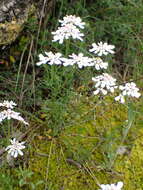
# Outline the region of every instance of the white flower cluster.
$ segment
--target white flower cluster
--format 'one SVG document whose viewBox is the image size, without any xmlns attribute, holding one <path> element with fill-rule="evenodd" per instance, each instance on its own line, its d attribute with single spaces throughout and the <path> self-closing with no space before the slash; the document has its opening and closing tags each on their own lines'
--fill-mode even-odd
<svg viewBox="0 0 143 190">
<path fill-rule="evenodd" d="M 89 57 L 83 55 L 83 53 L 80 53 L 77 55 L 73 53 L 72 55 L 69 55 L 69 58 L 64 58 L 61 53 L 55 53 L 55 54 L 51 52 L 45 52 L 46 57 L 41 54 L 39 56 L 39 62 L 36 63 L 37 66 L 39 66 L 43 64 L 56 65 L 62 65 L 63 63 L 63 66 L 71 66 L 75 64 L 80 68 L 92 66 L 94 66 L 96 70 L 105 69 L 107 69 L 108 65 L 108 63 L 103 61 L 100 57 L 93 58 L 89 58 Z"/>
<path fill-rule="evenodd" d="M 138 98 L 142 95 L 138 92 L 140 90 L 137 88 L 135 83 L 133 82 L 129 83 L 127 83 L 123 86 L 119 86 L 119 88 L 122 92 L 122 93 L 125 97 L 126 95 L 129 96 Z"/>
<path fill-rule="evenodd" d="M 133 82 L 129 82 L 131 83 L 126 83 L 124 86 L 122 85 L 119 86 L 120 91 L 121 89 L 121 94 L 118 95 L 120 96 L 115 97 L 115 101 L 118 101 L 122 103 L 125 103 L 125 96 L 139 98 L 141 95 L 141 93 L 139 93 L 139 89 L 137 88 L 135 83 Z"/>
<path fill-rule="evenodd" d="M 22 156 L 23 156 L 23 152 L 21 150 L 25 148 L 24 143 L 26 142 L 22 142 L 20 143 L 14 138 L 15 139 L 11 140 L 10 139 L 11 145 L 7 146 L 5 150 L 8 151 L 8 155 L 9 153 L 12 157 L 16 158 L 18 155 L 18 154 Z"/>
<path fill-rule="evenodd" d="M 3 100 L 5 101 L 2 103 L 0 103 L 0 107 L 5 107 L 9 109 L 13 109 L 17 104 L 12 101 Z"/>
<path fill-rule="evenodd" d="M 121 190 L 123 186 L 123 182 L 119 182 L 116 184 L 109 184 L 111 185 L 108 184 L 104 185 L 106 184 L 102 184 L 100 185 L 101 189 L 99 190 Z"/>
<path fill-rule="evenodd" d="M 105 69 L 107 69 L 108 65 L 108 62 L 103 62 L 103 60 L 99 57 L 95 57 L 97 58 L 93 58 L 93 63 L 94 61 L 96 70 Z"/>
<path fill-rule="evenodd" d="M 113 48 L 114 50 L 115 46 L 113 45 L 109 45 L 106 43 L 101 42 L 97 43 L 98 44 L 94 43 L 92 45 L 92 49 L 88 50 L 91 52 L 93 52 L 93 53 L 98 55 L 99 56 L 106 55 L 110 54 L 108 53 L 114 54 Z"/>
<path fill-rule="evenodd" d="M 0 103 L 0 107 L 6 107 L 7 109 L 0 112 L 0 123 L 4 120 L 6 119 L 11 120 L 9 119 L 14 119 L 18 120 L 22 122 L 26 125 L 29 125 L 28 122 L 27 122 L 21 117 L 19 112 L 16 112 L 12 110 L 16 105 L 13 101 L 7 101 L 5 99 L 3 103 Z"/>
<path fill-rule="evenodd" d="M 82 21 L 80 17 L 76 17 L 75 15 L 68 15 L 64 17 L 63 16 L 63 20 L 59 20 L 59 21 L 61 24 L 61 26 L 65 26 L 65 25 L 70 23 L 82 29 L 84 29 L 85 23 L 83 22 Z"/>
<path fill-rule="evenodd" d="M 64 58 L 61 53 L 44 52 L 46 56 L 45 56 L 41 54 L 39 56 L 39 62 L 35 64 L 38 66 L 48 63 L 47 64 L 51 65 L 55 64 L 56 65 L 71 66 L 75 64 L 80 68 L 92 66 L 94 66 L 96 70 L 107 69 L 108 65 L 108 63 L 103 61 L 100 57 L 91 58 L 83 55 L 83 53 L 78 53 L 78 55 L 75 54 L 69 55 L 69 58 Z M 57 31 L 53 32 L 52 33 L 54 37 L 55 38 L 51 41 L 55 42 L 57 41 L 61 44 L 63 43 L 64 39 L 68 39 L 71 37 L 74 39 L 78 39 L 82 41 L 83 41 L 82 37 L 85 35 L 79 31 L 81 30 L 78 29 L 84 29 L 85 23 L 83 22 L 82 21 L 80 17 L 76 17 L 75 15 L 68 15 L 64 17 L 63 16 L 63 20 L 59 20 L 59 22 L 61 25 L 58 29 Z M 114 46 L 113 45 L 109 45 L 106 43 L 100 42 L 96 45 L 95 43 L 92 44 L 93 48 L 88 51 L 95 53 L 96 54 L 98 54 L 98 56 L 106 55 L 110 53 L 114 53 L 113 48 L 114 50 Z"/>
<path fill-rule="evenodd" d="M 41 53 L 39 56 L 39 60 L 40 60 L 37 64 L 37 66 L 41 66 L 40 65 L 48 63 L 49 65 L 53 65 L 54 64 L 58 65 L 62 64 L 63 58 L 61 56 L 63 55 L 60 53 L 55 53 L 55 54 L 51 52 L 45 52 L 46 57 L 45 55 L 44 57 Z"/>
<path fill-rule="evenodd" d="M 95 95 L 99 94 L 100 92 L 104 95 L 106 95 L 108 91 L 113 92 L 117 88 L 116 81 L 113 77 L 106 73 L 102 73 L 104 74 L 92 78 L 93 81 L 96 82 L 95 86 L 96 90 L 94 92 Z M 121 94 L 118 95 L 120 96 L 115 97 L 115 101 L 118 101 L 123 104 L 124 102 L 125 104 L 125 96 L 133 97 L 138 98 L 142 95 L 139 93 L 139 89 L 137 88 L 135 83 L 133 82 L 130 83 L 127 83 L 123 86 L 119 86 L 119 90 L 121 90 Z M 101 56 L 106 55 L 110 53 L 112 54 L 116 53 L 112 50 L 116 47 L 113 45 L 109 45 L 106 43 L 101 42 L 97 43 L 93 43 L 92 45 L 92 49 L 88 50 L 99 56 Z M 98 62 L 101 62 L 100 65 L 96 64 L 95 67 L 98 71 L 101 67 L 102 68 L 106 69 L 108 67 L 108 63 L 104 62 L 102 64 L 102 60 Z"/>
<path fill-rule="evenodd" d="M 77 17 L 73 15 L 68 15 L 64 17 L 63 20 L 59 20 L 59 21 L 61 24 L 60 28 L 59 26 L 58 29 L 54 32 L 52 32 L 53 36 L 53 42 L 59 41 L 60 44 L 62 44 L 64 40 L 65 39 L 69 39 L 71 37 L 74 39 L 78 39 L 82 41 L 83 41 L 82 36 L 83 38 L 84 34 L 80 32 L 79 28 L 83 29 L 85 24 L 84 21 L 83 23 L 80 17 Z"/>
<path fill-rule="evenodd" d="M 92 80 L 96 83 L 95 86 L 96 90 L 93 92 L 95 96 L 96 95 L 100 93 L 100 92 L 104 95 L 105 95 L 109 92 L 113 93 L 118 87 L 116 83 L 116 79 L 112 77 L 112 76 L 107 73 L 103 73 L 103 74 L 96 77 L 93 77 Z M 139 89 L 137 88 L 135 83 L 133 82 L 129 83 L 127 83 L 123 86 L 119 86 L 119 90 L 121 90 L 121 92 L 116 98 L 115 96 L 115 101 L 117 101 L 123 104 L 125 103 L 125 96 L 139 98 L 141 95 L 141 93 L 139 93 Z"/>
<path fill-rule="evenodd" d="M 100 42 L 96 43 L 92 43 L 92 48 L 88 50 L 90 52 L 97 55 L 99 57 L 93 57 L 91 58 L 86 56 L 85 57 L 83 53 L 79 53 L 77 54 L 73 53 L 66 58 L 63 57 L 61 53 L 59 53 L 45 52 L 46 57 L 41 54 L 39 56 L 39 60 L 40 60 L 37 64 L 37 66 L 44 64 L 55 65 L 71 66 L 76 65 L 81 69 L 84 67 L 94 67 L 97 71 L 108 68 L 108 63 L 103 61 L 100 57 L 103 56 L 110 54 L 115 54 L 114 50 L 115 46 L 111 45 L 106 42 L 105 43 L 100 41 Z M 55 36 L 54 37 L 53 41 L 57 41 L 61 44 L 63 43 L 64 39 L 68 39 L 71 37 L 74 39 L 80 39 L 82 42 L 82 37 L 84 36 L 80 31 L 79 29 L 84 29 L 85 23 L 83 22 L 82 21 L 80 17 L 77 17 L 73 15 L 68 15 L 63 18 L 63 20 L 59 20 L 59 21 L 61 25 L 56 32 L 51 33 Z M 94 91 L 94 95 L 101 93 L 105 95 L 109 92 L 113 93 L 117 88 L 116 79 L 107 73 L 103 73 L 103 74 L 92 78 L 92 80 L 96 83 L 95 86 L 96 90 Z M 132 83 L 127 83 L 123 86 L 119 86 L 119 90 L 122 92 L 118 95 L 120 96 L 115 97 L 115 101 L 119 101 L 121 103 L 125 103 L 125 96 L 139 98 L 141 95 L 138 88 L 137 88 L 135 83 L 131 82 Z"/>
<path fill-rule="evenodd" d="M 83 54 L 84 53 L 80 53 L 77 55 L 73 53 L 73 54 L 68 56 L 72 59 L 69 60 L 74 64 L 77 64 L 79 68 L 87 67 L 92 66 L 93 66 L 97 69 L 95 70 L 106 69 L 107 69 L 108 65 L 108 64 L 107 62 L 103 62 L 103 61 L 100 57 L 94 58 L 85 57 Z"/>
<path fill-rule="evenodd" d="M 107 73 L 103 73 L 103 74 L 96 77 L 93 77 L 92 79 L 95 83 L 96 81 L 95 88 L 97 88 L 95 92 L 94 90 L 94 95 L 96 95 L 100 93 L 100 92 L 104 95 L 105 95 L 109 92 L 108 91 L 113 93 L 116 87 L 116 79 L 112 77 L 112 76 Z"/>
<path fill-rule="evenodd" d="M 72 55 L 69 55 L 70 59 L 73 64 L 77 64 L 79 68 L 85 67 L 88 66 L 93 66 L 92 63 L 92 58 L 86 57 L 82 54 L 84 53 L 80 53 L 77 55 L 73 53 Z"/>
<path fill-rule="evenodd" d="M 117 101 L 123 104 L 125 103 L 125 99 L 124 95 L 120 94 L 119 95 L 115 97 L 115 101 Z"/>
</svg>

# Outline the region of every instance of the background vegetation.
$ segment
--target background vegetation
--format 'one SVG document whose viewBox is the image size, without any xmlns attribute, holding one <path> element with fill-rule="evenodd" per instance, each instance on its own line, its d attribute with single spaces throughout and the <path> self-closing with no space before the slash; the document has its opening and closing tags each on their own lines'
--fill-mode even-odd
<svg viewBox="0 0 143 190">
<path fill-rule="evenodd" d="M 22 189 L 57 190 L 98 189 L 98 183 L 113 183 L 119 181 L 124 181 L 126 190 L 142 190 L 142 158 L 137 165 L 138 156 L 143 154 L 141 149 L 142 131 L 143 122 L 142 115 L 143 111 L 142 106 L 142 96 L 139 101 L 129 102 L 124 106 L 114 102 L 112 97 L 95 97 L 92 95 L 93 87 L 91 76 L 95 76 L 95 71 L 91 68 L 80 70 L 73 70 L 69 67 L 64 68 L 52 66 L 38 68 L 35 64 L 38 60 L 38 54 L 47 51 L 53 51 L 63 53 L 67 55 L 73 52 L 79 52 L 88 53 L 84 50 L 87 49 L 92 42 L 105 41 L 115 45 L 116 49 L 116 53 L 114 57 L 109 57 L 110 65 L 109 70 L 119 81 L 124 82 L 134 78 L 141 90 L 143 89 L 143 54 L 143 37 L 142 30 L 143 26 L 142 22 L 143 18 L 143 4 L 142 0 L 99 0 L 95 1 L 77 0 L 57 0 L 50 14 L 44 11 L 44 18 L 40 18 L 35 15 L 31 16 L 25 26 L 23 31 L 15 43 L 1 49 L 0 66 L 1 71 L 0 80 L 0 92 L 1 100 L 12 100 L 18 103 L 18 108 L 26 117 L 30 124 L 30 128 L 26 128 L 19 124 L 11 123 L 14 129 L 14 136 L 24 134 L 23 138 L 27 143 L 27 149 L 24 156 L 13 162 L 8 160 L 5 155 L 1 156 L 0 185 L 0 190 L 17 190 Z M 54 31 L 58 25 L 58 20 L 64 16 L 69 14 L 73 14 L 81 17 L 83 21 L 87 23 L 85 32 L 85 41 L 81 43 L 69 42 L 66 46 L 52 43 L 51 31 Z M 0 138 L 1 149 L 6 145 L 5 136 L 1 131 Z M 2 128 L 6 127 L 8 123 L 4 123 Z M 119 148 L 125 151 L 120 154 Z"/>
</svg>

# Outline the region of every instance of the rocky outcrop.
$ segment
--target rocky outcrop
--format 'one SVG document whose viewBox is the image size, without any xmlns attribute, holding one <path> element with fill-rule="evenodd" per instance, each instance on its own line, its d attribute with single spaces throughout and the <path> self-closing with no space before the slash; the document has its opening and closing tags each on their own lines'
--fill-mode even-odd
<svg viewBox="0 0 143 190">
<path fill-rule="evenodd" d="M 46 2 L 46 6 L 48 7 L 48 3 L 52 2 L 48 0 L 46 1 L 42 0 L 37 2 L 37 0 L 32 0 L 34 1 L 28 0 L 1 0 L 0 3 L 0 45 L 5 45 L 9 44 L 15 40 L 23 28 L 23 24 L 27 21 L 29 16 L 33 13 L 36 12 L 38 6 L 43 5 L 43 2 Z"/>
</svg>

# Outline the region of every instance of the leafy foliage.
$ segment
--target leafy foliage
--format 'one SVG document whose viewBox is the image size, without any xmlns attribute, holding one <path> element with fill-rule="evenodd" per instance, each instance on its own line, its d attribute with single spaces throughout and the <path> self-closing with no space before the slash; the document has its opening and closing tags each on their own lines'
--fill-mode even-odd
<svg viewBox="0 0 143 190">
<path fill-rule="evenodd" d="M 142 17 L 143 7 L 142 0 L 132 0 L 128 1 L 118 0 L 92 0 L 88 1 L 84 0 L 76 1 L 57 0 L 54 8 L 52 14 L 47 15 L 42 21 L 42 25 L 38 34 L 38 26 L 39 22 L 38 18 L 34 16 L 30 18 L 23 32 L 17 41 L 10 47 L 6 47 L 5 51 L 1 51 L 0 67 L 1 71 L 0 82 L 0 93 L 1 99 L 7 99 L 11 98 L 19 105 L 20 109 L 24 110 L 31 121 L 31 131 L 26 137 L 32 146 L 29 145 L 29 150 L 30 158 L 27 160 L 21 160 L 20 165 L 15 165 L 15 168 L 7 168 L 3 167 L 0 179 L 0 190 L 41 189 L 57 190 L 63 187 L 68 190 L 85 189 L 89 189 L 98 188 L 96 183 L 96 177 L 104 183 L 108 183 L 111 179 L 118 180 L 123 179 L 124 172 L 126 176 L 125 182 L 128 187 L 136 189 L 137 186 L 139 189 L 142 177 L 140 170 L 142 163 L 142 158 L 138 164 L 137 162 L 141 147 L 140 139 L 136 141 L 135 145 L 138 149 L 133 148 L 132 153 L 131 160 L 128 160 L 129 154 L 134 144 L 134 140 L 137 138 L 139 129 L 142 128 L 142 100 L 133 104 L 129 103 L 124 107 L 113 103 L 112 97 L 103 98 L 99 98 L 91 96 L 93 89 L 91 78 L 95 73 L 94 69 L 90 68 L 81 70 L 72 69 L 69 67 L 64 68 L 46 65 L 42 68 L 37 68 L 35 65 L 39 53 L 43 53 L 43 49 L 47 51 L 61 52 L 67 55 L 76 52 L 83 52 L 86 56 L 90 43 L 97 41 L 107 41 L 117 47 L 115 57 L 109 56 L 108 60 L 110 64 L 109 72 L 113 73 L 123 82 L 130 78 L 137 79 L 142 77 L 143 71 L 143 65 L 141 64 L 143 59 L 142 52 L 143 46 L 142 39 L 143 15 Z M 64 47 L 51 42 L 52 37 L 50 32 L 55 30 L 58 26 L 57 20 L 68 14 L 80 15 L 87 24 L 85 32 L 85 42 L 75 44 L 74 41 L 68 41 Z M 118 148 L 125 145 L 125 153 L 118 155 Z M 5 146 L 6 140 L 2 137 L 1 147 Z M 141 87 L 143 80 L 137 80 Z M 22 131 L 25 132 L 25 128 L 18 126 Z M 135 182 L 134 178 L 137 176 L 140 176 Z M 22 166 L 26 163 L 26 167 Z"/>
</svg>

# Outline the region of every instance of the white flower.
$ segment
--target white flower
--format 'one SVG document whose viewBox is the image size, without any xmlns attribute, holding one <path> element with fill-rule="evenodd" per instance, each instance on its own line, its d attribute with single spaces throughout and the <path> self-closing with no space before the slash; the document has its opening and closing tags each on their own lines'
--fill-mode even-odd
<svg viewBox="0 0 143 190">
<path fill-rule="evenodd" d="M 45 55 L 44 57 L 41 53 L 39 56 L 39 60 L 41 60 L 37 63 L 35 64 L 38 66 L 40 66 L 42 64 L 46 64 L 46 63 L 50 65 L 56 64 L 57 65 L 63 64 L 62 63 L 62 56 L 61 58 L 62 54 L 60 53 L 55 53 L 55 54 L 51 52 L 45 52 L 46 57 Z"/>
<path fill-rule="evenodd" d="M 121 190 L 123 186 L 123 182 L 119 182 L 116 184 L 109 184 L 111 185 L 107 184 L 106 185 L 102 184 L 100 185 L 101 189 L 99 190 Z"/>
<path fill-rule="evenodd" d="M 80 68 L 88 66 L 93 66 L 94 65 L 93 60 L 92 58 L 86 57 L 82 54 L 84 53 L 80 53 L 77 55 L 73 53 L 73 54 L 68 56 L 72 59 L 73 63 L 73 64 L 77 64 L 79 68 Z"/>
<path fill-rule="evenodd" d="M 5 118 L 6 120 L 6 115 L 4 111 L 3 111 L 1 112 L 0 113 L 0 124 Z"/>
<path fill-rule="evenodd" d="M 92 49 L 89 50 L 89 51 L 94 53 L 98 55 L 99 56 L 105 55 L 110 54 L 108 53 L 114 54 L 113 48 L 114 50 L 115 46 L 113 45 L 108 45 L 107 43 L 99 42 L 100 43 L 95 44 L 97 43 L 93 43 L 92 46 L 93 46 Z"/>
<path fill-rule="evenodd" d="M 46 64 L 49 60 L 49 58 L 44 56 L 41 54 L 39 54 L 39 60 L 41 60 L 37 63 L 35 64 L 38 66 L 40 66 L 42 64 Z"/>
<path fill-rule="evenodd" d="M 103 60 L 99 57 L 95 58 L 93 58 L 93 61 L 95 65 L 96 70 L 105 69 L 107 69 L 108 65 L 108 63 L 107 62 L 103 62 Z"/>
<path fill-rule="evenodd" d="M 99 94 L 100 92 L 104 95 L 108 94 L 107 93 L 107 90 L 106 90 L 102 88 L 98 88 L 92 93 L 95 95 Z"/>
<path fill-rule="evenodd" d="M 115 101 L 118 101 L 122 103 L 123 105 L 125 102 L 125 100 L 124 95 L 120 94 L 119 96 L 115 97 Z"/>
<path fill-rule="evenodd" d="M 19 143 L 15 138 L 12 140 L 10 140 L 11 144 L 12 145 L 7 146 L 5 150 L 8 151 L 8 155 L 9 153 L 12 157 L 16 158 L 18 155 L 18 154 L 22 156 L 23 156 L 23 152 L 21 150 L 25 148 L 26 147 L 22 144 L 26 143 L 24 142 Z"/>
<path fill-rule="evenodd" d="M 71 37 L 74 39 L 78 39 L 82 41 L 83 41 L 82 36 L 83 38 L 84 34 L 80 32 L 80 31 L 77 27 L 70 23 L 68 24 L 64 25 L 66 26 L 58 27 L 58 29 L 54 32 L 52 32 L 53 36 L 53 40 L 52 41 L 54 42 L 59 41 L 60 44 L 62 44 L 64 40 L 65 39 L 69 39 Z"/>
<path fill-rule="evenodd" d="M 59 20 L 59 21 L 61 24 L 61 26 L 65 26 L 65 25 L 70 23 L 82 29 L 84 28 L 85 23 L 83 22 L 82 21 L 80 17 L 76 17 L 75 15 L 68 15 L 64 17 L 63 16 L 63 20 Z"/>
<path fill-rule="evenodd" d="M 72 59 L 64 58 L 61 60 L 63 61 L 63 65 L 66 66 L 72 66 L 74 63 Z"/>
<path fill-rule="evenodd" d="M 115 89 L 116 87 L 117 89 L 116 83 L 116 79 L 111 76 L 107 73 L 103 73 L 103 74 L 96 77 L 93 77 L 92 79 L 95 83 L 96 81 L 95 88 L 97 88 L 97 90 L 93 93 L 96 94 L 97 94 L 101 91 L 104 95 L 107 94 L 108 90 L 109 91 L 113 93 Z M 104 92 L 103 90 L 104 88 Z"/>
<path fill-rule="evenodd" d="M 73 53 L 72 55 L 69 55 L 70 59 L 64 58 L 62 59 L 64 67 L 65 66 L 77 64 L 79 68 L 81 68 L 89 66 L 96 66 L 94 67 L 98 70 L 103 69 L 107 69 L 108 65 L 108 63 L 107 62 L 103 62 L 101 58 L 100 57 L 94 58 L 90 58 L 86 56 L 83 55 L 83 53 L 80 53 L 77 55 Z"/>
<path fill-rule="evenodd" d="M 119 86 L 119 88 L 122 92 L 122 93 L 125 97 L 126 95 L 129 96 L 138 98 L 142 95 L 138 92 L 140 90 L 137 88 L 135 83 L 133 82 L 129 83 L 127 83 L 123 86 L 121 86 L 123 85 Z"/>
<path fill-rule="evenodd" d="M 12 101 L 10 101 L 4 100 L 2 104 L 1 102 L 0 105 L 1 107 L 5 107 L 8 108 L 13 109 L 17 104 Z"/>
<path fill-rule="evenodd" d="M 18 120 L 22 122 L 26 125 L 29 125 L 29 123 L 24 120 L 20 115 L 21 114 L 10 109 L 6 109 L 8 110 L 5 110 L 1 112 L 0 113 L 0 123 L 4 120 L 6 119 L 11 120 L 9 119 L 14 119 Z"/>
</svg>

